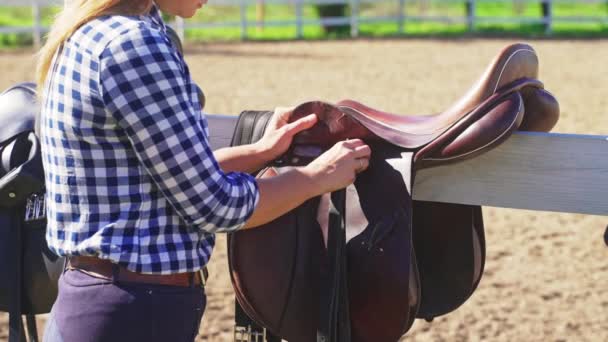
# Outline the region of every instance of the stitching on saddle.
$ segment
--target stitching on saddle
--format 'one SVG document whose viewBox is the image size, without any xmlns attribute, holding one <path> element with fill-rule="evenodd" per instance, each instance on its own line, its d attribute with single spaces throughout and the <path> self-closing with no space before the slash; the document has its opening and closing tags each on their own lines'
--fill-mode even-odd
<svg viewBox="0 0 608 342">
<path fill-rule="evenodd" d="M 503 67 L 496 82 L 493 92 L 494 93 L 496 93 L 499 84 L 502 78 L 504 72 L 511 59 L 518 53 L 523 51 L 526 52 L 530 52 L 534 54 L 536 57 L 536 54 L 534 50 L 528 49 L 519 49 L 515 51 L 507 58 L 507 60 L 503 66 Z"/>
<path fill-rule="evenodd" d="M 451 157 L 447 158 L 424 158 L 424 160 L 439 161 L 446 161 L 458 158 L 472 154 L 476 152 L 485 148 L 501 138 L 514 126 L 517 121 L 517 117 L 515 117 L 515 118 L 511 124 L 509 125 L 508 129 L 503 131 L 504 132 L 488 143 L 470 152 Z M 523 100 L 521 100 L 519 106 L 518 111 L 521 111 L 523 104 Z"/>
</svg>

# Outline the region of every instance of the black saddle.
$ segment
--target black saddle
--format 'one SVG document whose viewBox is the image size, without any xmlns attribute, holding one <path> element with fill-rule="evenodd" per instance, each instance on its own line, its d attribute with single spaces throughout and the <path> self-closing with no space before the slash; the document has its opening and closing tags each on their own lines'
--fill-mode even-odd
<svg viewBox="0 0 608 342">
<path fill-rule="evenodd" d="M 531 46 L 524 44 L 514 44 L 503 49 L 469 91 L 446 111 L 433 115 L 419 116 L 397 115 L 376 110 L 349 99 L 334 104 L 318 101 L 303 103 L 293 111 L 292 121 L 314 112 L 320 120 L 313 128 L 297 135 L 288 153 L 275 162 L 275 167 L 259 173 L 258 177 L 280 173 L 284 168 L 307 164 L 338 141 L 348 138 L 362 138 L 373 148 L 369 169 L 358 175 L 354 185 L 340 191 L 313 199 L 263 227 L 231 234 L 228 240 L 229 265 L 237 301 L 247 315 L 274 334 L 290 341 L 396 341 L 411 327 L 415 318 L 431 319 L 455 310 L 471 296 L 482 278 L 485 259 L 485 242 L 481 206 L 412 201 L 415 172 L 421 169 L 472 158 L 501 144 L 516 130 L 551 130 L 559 115 L 559 105 L 538 79 L 538 58 Z M 250 143 L 260 138 L 271 113 L 265 112 L 245 112 L 240 116 L 233 140 L 234 145 Z"/>
<path fill-rule="evenodd" d="M 37 109 L 35 85 L 30 83 L 15 85 L 0 95 L 0 140 L 0 280 L 0 311 L 10 312 L 10 341 L 17 341 L 22 335 L 21 314 L 28 315 L 28 329 L 30 338 L 36 335 L 35 320 L 32 315 L 49 313 L 57 294 L 57 281 L 63 268 L 63 259 L 59 258 L 50 251 L 46 243 L 46 219 L 44 201 L 44 176 L 39 142 L 34 130 Z"/>
</svg>

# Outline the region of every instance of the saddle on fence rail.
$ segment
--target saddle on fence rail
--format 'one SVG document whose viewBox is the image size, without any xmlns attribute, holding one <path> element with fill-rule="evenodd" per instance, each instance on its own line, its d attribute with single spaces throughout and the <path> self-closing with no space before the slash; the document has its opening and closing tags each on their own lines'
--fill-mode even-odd
<svg viewBox="0 0 608 342">
<path fill-rule="evenodd" d="M 350 99 L 333 104 L 317 101 L 304 103 L 294 109 L 291 121 L 315 112 L 320 119 L 314 127 L 297 135 L 287 153 L 275 163 L 276 167 L 259 173 L 257 177 L 265 177 L 288 167 L 306 164 L 337 142 L 347 138 L 361 138 L 371 146 L 372 152 L 369 168 L 357 176 L 355 183 L 347 189 L 313 199 L 261 228 L 232 233 L 228 239 L 229 266 L 237 301 L 248 316 L 271 332 L 289 341 L 395 341 L 408 331 L 416 318 L 430 319 L 453 311 L 469 298 L 478 285 L 483 273 L 485 258 L 484 228 L 480 206 L 414 201 L 412 195 L 416 170 L 472 158 L 501 144 L 516 130 L 550 131 L 559 117 L 559 104 L 538 79 L 538 58 L 532 47 L 525 44 L 514 44 L 503 49 L 464 97 L 442 113 L 422 116 L 397 115 L 373 109 Z M 245 112 L 239 117 L 232 145 L 252 143 L 260 138 L 272 112 Z M 323 234 L 328 236 L 326 246 Z"/>
</svg>

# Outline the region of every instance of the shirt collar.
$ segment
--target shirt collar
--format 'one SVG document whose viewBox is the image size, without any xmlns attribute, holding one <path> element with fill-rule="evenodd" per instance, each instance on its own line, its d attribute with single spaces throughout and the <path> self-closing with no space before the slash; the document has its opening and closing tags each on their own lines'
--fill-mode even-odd
<svg viewBox="0 0 608 342">
<path fill-rule="evenodd" d="M 162 31 L 166 33 L 166 25 L 163 19 L 162 20 L 162 16 L 161 12 L 156 3 L 154 3 L 150 11 L 145 17 L 149 21 L 150 21 L 152 25 L 159 27 Z"/>
</svg>

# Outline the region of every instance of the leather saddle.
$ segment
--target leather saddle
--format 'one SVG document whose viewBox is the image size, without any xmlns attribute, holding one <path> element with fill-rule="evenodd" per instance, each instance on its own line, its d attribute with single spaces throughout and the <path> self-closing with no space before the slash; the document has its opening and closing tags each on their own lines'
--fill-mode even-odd
<svg viewBox="0 0 608 342">
<path fill-rule="evenodd" d="M 57 294 L 57 281 L 63 268 L 63 258 L 59 258 L 50 251 L 46 243 L 46 218 L 44 202 L 44 176 L 39 142 L 34 130 L 37 109 L 35 85 L 30 83 L 24 83 L 12 87 L 0 94 L 0 175 L 0 280 L 0 311 L 10 312 L 10 341 L 18 340 L 22 333 L 22 313 L 27 315 L 29 336 L 36 336 L 35 320 L 32 315 L 50 312 Z"/>
<path fill-rule="evenodd" d="M 548 131 L 558 122 L 559 104 L 538 79 L 538 57 L 533 48 L 525 44 L 514 44 L 506 47 L 493 59 L 482 75 L 466 94 L 445 111 L 434 115 L 398 115 L 374 109 L 352 100 L 344 100 L 335 104 L 319 101 L 303 103 L 293 110 L 292 121 L 315 112 L 320 120 L 314 127 L 297 135 L 289 151 L 270 168 L 259 172 L 257 177 L 265 177 L 311 161 L 338 141 L 349 138 L 361 138 L 373 148 L 369 168 L 357 176 L 355 183 L 347 189 L 312 199 L 263 227 L 231 234 L 228 239 L 229 266 L 236 298 L 245 313 L 256 322 L 281 338 L 292 341 L 395 341 L 408 331 L 416 318 L 431 319 L 455 310 L 471 296 L 481 280 L 485 259 L 484 229 L 481 206 L 415 201 L 411 198 L 416 170 L 473 158 L 501 144 L 516 130 Z M 239 117 L 232 145 L 252 143 L 260 138 L 272 112 L 245 112 Z"/>
</svg>

